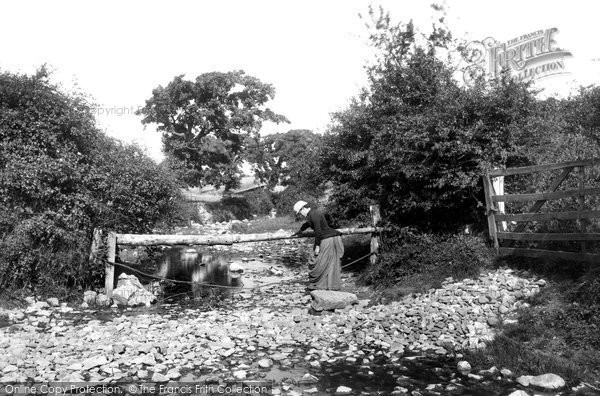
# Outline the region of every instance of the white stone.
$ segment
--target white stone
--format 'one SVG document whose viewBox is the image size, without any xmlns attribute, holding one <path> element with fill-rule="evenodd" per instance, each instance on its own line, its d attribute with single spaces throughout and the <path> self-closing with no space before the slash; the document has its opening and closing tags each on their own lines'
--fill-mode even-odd
<svg viewBox="0 0 600 396">
<path fill-rule="evenodd" d="M 462 373 L 461 374 L 465 375 L 469 373 L 471 370 L 471 366 L 469 362 L 465 361 L 459 361 L 457 365 L 457 370 Z"/>
<path fill-rule="evenodd" d="M 507 395 L 510 396 L 528 396 L 530 395 L 526 392 L 522 390 L 517 390 Z"/>
<path fill-rule="evenodd" d="M 267 368 L 271 367 L 273 363 L 271 359 L 263 358 L 258 361 L 258 366 L 262 368 Z"/>
<path fill-rule="evenodd" d="M 534 377 L 530 379 L 529 384 L 532 386 L 550 390 L 562 389 L 565 385 L 565 381 L 559 376 L 555 374 L 549 373 L 550 374 L 545 374 Z"/>
<path fill-rule="evenodd" d="M 162 374 L 155 372 L 152 377 L 152 382 L 165 382 L 169 381 L 169 377 L 166 376 Z"/>
<path fill-rule="evenodd" d="M 517 383 L 521 384 L 523 386 L 528 387 L 533 376 L 521 376 L 516 379 Z"/>
<path fill-rule="evenodd" d="M 348 394 L 352 392 L 352 389 L 348 387 L 344 386 L 340 386 L 336 389 L 336 393 L 341 394 Z"/>
<path fill-rule="evenodd" d="M 349 305 L 356 304 L 358 303 L 358 299 L 355 294 L 351 293 L 327 290 L 315 290 L 310 293 L 313 299 L 312 306 L 317 311 L 327 310 L 342 309 Z"/>
</svg>

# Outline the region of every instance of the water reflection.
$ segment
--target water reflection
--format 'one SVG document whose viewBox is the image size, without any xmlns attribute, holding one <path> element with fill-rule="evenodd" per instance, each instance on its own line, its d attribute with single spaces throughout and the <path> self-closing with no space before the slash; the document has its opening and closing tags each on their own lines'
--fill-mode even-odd
<svg viewBox="0 0 600 396">
<path fill-rule="evenodd" d="M 191 290 L 195 297 L 203 297 L 210 293 L 218 292 L 222 295 L 228 295 L 232 289 L 211 287 L 207 285 L 235 286 L 242 286 L 242 273 L 230 271 L 228 260 L 221 256 L 207 253 L 201 253 L 194 249 L 179 247 L 173 248 L 165 249 L 164 254 L 158 266 L 156 275 L 171 279 L 194 282 L 194 284 L 187 284 L 177 283 L 165 290 L 165 294 L 179 293 Z"/>
</svg>

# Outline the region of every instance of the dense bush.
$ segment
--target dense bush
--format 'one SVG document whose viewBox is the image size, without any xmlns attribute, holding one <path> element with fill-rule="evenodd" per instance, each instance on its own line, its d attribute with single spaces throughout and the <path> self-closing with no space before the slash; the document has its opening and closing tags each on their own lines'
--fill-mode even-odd
<svg viewBox="0 0 600 396">
<path fill-rule="evenodd" d="M 225 222 L 233 220 L 240 220 L 252 218 L 252 210 L 250 204 L 245 198 L 235 197 L 225 197 L 219 201 L 215 202 L 206 203 L 206 208 L 212 216 L 214 222 Z"/>
<path fill-rule="evenodd" d="M 448 277 L 459 279 L 476 277 L 482 269 L 491 264 L 492 253 L 485 242 L 481 238 L 465 235 L 441 236 L 429 234 L 421 234 L 406 230 L 402 230 L 398 233 L 384 236 L 382 246 L 382 256 L 375 264 L 371 264 L 362 275 L 362 281 L 380 287 L 388 287 L 396 283 L 412 279 L 419 282 L 425 289 L 432 287 L 439 287 L 444 279 Z"/>
<path fill-rule="evenodd" d="M 427 232 L 450 232 L 465 224 L 475 223 L 485 228 L 484 198 L 481 177 L 489 169 L 590 158 L 599 155 L 600 107 L 600 88 L 589 88 L 568 99 L 539 100 L 527 84 L 514 82 L 506 73 L 496 80 L 478 80 L 471 86 L 462 85 L 455 77 L 455 64 L 444 55 L 456 46 L 448 32 L 437 26 L 429 37 L 416 32 L 411 24 L 393 24 L 384 13 L 376 21 L 371 38 L 379 57 L 377 62 L 368 68 L 368 87 L 352 101 L 348 108 L 333 115 L 333 121 L 324 139 L 322 165 L 325 177 L 333 181 L 332 208 L 341 217 L 354 218 L 368 212 L 368 205 L 375 203 L 380 205 L 384 219 L 394 224 L 415 226 Z M 527 177 L 507 178 L 507 192 L 543 191 L 557 175 L 546 172 Z M 576 184 L 578 179 L 572 178 L 563 188 Z M 565 205 L 562 201 L 553 205 Z"/>
<path fill-rule="evenodd" d="M 453 230 L 462 224 L 482 221 L 484 217 L 481 204 L 483 200 L 481 176 L 485 170 L 525 162 L 519 153 L 520 137 L 524 122 L 533 111 L 535 98 L 525 85 L 516 83 L 506 76 L 494 82 L 478 81 L 473 87 L 464 87 L 453 76 L 454 68 L 438 56 L 438 51 L 448 45 L 450 38 L 444 32 L 436 30 L 435 39 L 418 44 L 412 25 L 391 26 L 388 20 L 381 20 L 373 43 L 383 56 L 379 63 L 369 68 L 369 86 L 346 110 L 334 114 L 332 126 L 325 137 L 323 165 L 334 184 L 333 200 L 342 216 L 351 217 L 367 212 L 369 204 L 379 203 L 385 219 L 397 224 L 410 224 L 426 230 L 443 231 Z"/>
<path fill-rule="evenodd" d="M 0 287 L 12 289 L 32 286 L 56 292 L 56 288 L 88 285 L 101 280 L 102 263 L 87 263 L 93 228 L 99 228 L 121 232 L 149 232 L 156 222 L 174 213 L 178 196 L 177 184 L 166 171 L 158 166 L 137 147 L 124 145 L 107 137 L 95 127 L 92 107 L 82 96 L 66 93 L 50 82 L 43 69 L 36 76 L 29 76 L 6 73 L 0 75 Z"/>
<path fill-rule="evenodd" d="M 268 215 L 274 207 L 273 200 L 273 193 L 266 189 L 256 189 L 256 190 L 248 192 L 244 194 L 244 198 L 248 204 L 250 208 L 251 213 L 260 216 Z"/>
</svg>

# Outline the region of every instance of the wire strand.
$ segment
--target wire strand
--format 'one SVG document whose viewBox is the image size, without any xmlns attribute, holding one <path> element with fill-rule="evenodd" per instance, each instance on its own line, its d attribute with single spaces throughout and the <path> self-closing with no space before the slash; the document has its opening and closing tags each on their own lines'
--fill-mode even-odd
<svg viewBox="0 0 600 396">
<path fill-rule="evenodd" d="M 111 263 L 104 259 L 103 261 L 112 265 L 128 269 L 144 276 L 154 279 L 167 281 L 177 283 L 219 288 L 228 289 L 258 289 L 276 284 L 282 284 L 289 283 L 296 280 L 294 279 L 272 282 L 252 287 L 238 286 L 219 285 L 210 283 L 190 281 L 174 279 L 151 274 L 142 271 L 124 263 Z M 343 269 L 360 261 L 375 254 L 375 251 L 368 254 L 345 265 L 340 268 Z"/>
</svg>

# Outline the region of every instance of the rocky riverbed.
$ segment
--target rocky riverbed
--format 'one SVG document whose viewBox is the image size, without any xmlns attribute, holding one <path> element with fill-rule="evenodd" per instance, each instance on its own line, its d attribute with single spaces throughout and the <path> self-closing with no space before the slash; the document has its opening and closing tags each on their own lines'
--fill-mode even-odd
<svg viewBox="0 0 600 396">
<path fill-rule="evenodd" d="M 234 246 L 238 255 L 231 259 L 244 267 L 244 288 L 232 291 L 225 301 L 212 309 L 196 309 L 177 304 L 135 309 L 87 309 L 55 301 L 37 302 L 27 308 L 6 311 L 10 322 L 0 329 L 0 345 L 5 355 L 0 361 L 0 383 L 34 382 L 40 383 L 73 382 L 153 384 L 269 384 L 274 394 L 298 395 L 303 394 L 463 394 L 502 395 L 521 390 L 531 394 L 543 394 L 545 384 L 532 379 L 517 381 L 508 368 L 501 367 L 473 373 L 463 362 L 457 367 L 461 349 L 483 347 L 501 321 L 508 322 L 524 299 L 546 285 L 544 280 L 527 278 L 503 269 L 484 274 L 477 279 L 446 280 L 441 288 L 407 296 L 403 300 L 385 305 L 372 305 L 350 276 L 344 276 L 344 289 L 359 294 L 358 304 L 317 316 L 308 313 L 311 296 L 305 293 L 306 266 L 289 261 L 310 246 L 304 241 L 288 240 Z"/>
</svg>

